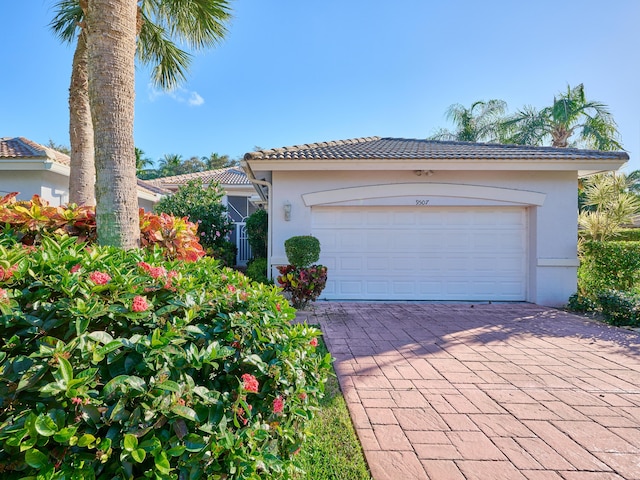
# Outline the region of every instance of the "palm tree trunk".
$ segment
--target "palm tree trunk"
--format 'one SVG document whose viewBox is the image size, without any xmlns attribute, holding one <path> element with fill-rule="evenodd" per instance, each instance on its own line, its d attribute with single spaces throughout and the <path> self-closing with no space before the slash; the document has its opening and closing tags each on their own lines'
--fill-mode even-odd
<svg viewBox="0 0 640 480">
<path fill-rule="evenodd" d="M 129 249 L 138 247 L 140 236 L 133 130 L 134 122 L 134 59 L 136 48 L 136 28 L 137 0 L 90 0 L 88 4 L 87 24 L 88 28 L 89 94 L 94 130 L 96 177 L 96 214 L 98 242 L 103 245 L 111 245 Z"/>
<path fill-rule="evenodd" d="M 93 128 L 90 109 L 88 87 L 88 72 L 87 57 L 86 32 L 83 28 L 78 37 L 76 48 L 73 59 L 72 72 L 69 95 L 70 121 L 69 125 L 70 139 L 70 166 L 71 170 L 69 180 L 69 202 L 81 205 L 95 205 L 95 172 Z"/>
</svg>

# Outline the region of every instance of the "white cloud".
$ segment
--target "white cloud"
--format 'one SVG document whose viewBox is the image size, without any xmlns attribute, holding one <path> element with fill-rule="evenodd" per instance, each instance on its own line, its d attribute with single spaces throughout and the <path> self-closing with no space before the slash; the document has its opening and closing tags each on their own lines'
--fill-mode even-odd
<svg viewBox="0 0 640 480">
<path fill-rule="evenodd" d="M 188 90 L 183 87 L 178 87 L 175 89 L 170 91 L 166 91 L 155 88 L 152 84 L 148 84 L 149 100 L 152 102 L 161 97 L 166 96 L 179 103 L 185 103 L 191 106 L 197 107 L 205 103 L 205 101 L 203 97 L 195 91 Z"/>
<path fill-rule="evenodd" d="M 196 91 L 191 92 L 188 102 L 190 106 L 198 106 L 202 105 L 205 101 L 204 100 Z"/>
</svg>

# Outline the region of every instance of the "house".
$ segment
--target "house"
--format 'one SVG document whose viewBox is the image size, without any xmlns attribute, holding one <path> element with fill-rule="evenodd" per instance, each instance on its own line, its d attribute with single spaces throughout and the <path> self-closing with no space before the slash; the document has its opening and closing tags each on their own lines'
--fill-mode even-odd
<svg viewBox="0 0 640 480">
<path fill-rule="evenodd" d="M 23 137 L 0 138 L 0 197 L 15 191 L 20 193 L 17 198 L 27 200 L 37 194 L 52 205 L 57 206 L 68 203 L 68 193 L 70 169 L 70 160 L 68 155 L 44 146 Z M 166 192 L 144 181 L 138 180 L 138 196 L 139 206 L 147 210 L 152 210 L 153 206 Z"/>
<path fill-rule="evenodd" d="M 259 199 L 253 186 L 244 171 L 239 167 L 233 166 L 226 168 L 159 178 L 146 181 L 152 185 L 174 192 L 181 186 L 192 180 L 201 180 L 205 187 L 213 182 L 218 182 L 225 192 L 222 202 L 227 208 L 230 220 L 234 223 L 234 228 L 231 234 L 231 240 L 237 246 L 236 265 L 245 267 L 251 255 L 246 228 L 246 218 L 256 211 Z"/>
<path fill-rule="evenodd" d="M 328 267 L 328 282 L 322 296 L 327 299 L 380 300 L 523 301 L 552 306 L 563 305 L 576 289 L 577 265 L 577 183 L 580 176 L 619 169 L 629 158 L 626 153 L 509 145 L 370 137 L 251 152 L 246 154 L 242 165 L 262 198 L 268 202 L 270 222 L 269 264 L 272 268 L 287 263 L 283 242 L 292 236 L 313 234 L 322 242 L 320 262 Z"/>
</svg>

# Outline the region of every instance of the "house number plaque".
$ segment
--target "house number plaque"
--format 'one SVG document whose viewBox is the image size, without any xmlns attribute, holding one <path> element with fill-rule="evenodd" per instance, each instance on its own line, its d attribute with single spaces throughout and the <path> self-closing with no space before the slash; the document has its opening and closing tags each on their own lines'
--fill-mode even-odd
<svg viewBox="0 0 640 480">
<path fill-rule="evenodd" d="M 424 206 L 428 205 L 429 201 L 430 200 L 422 199 L 416 199 L 415 201 L 415 205 L 418 206 Z"/>
</svg>

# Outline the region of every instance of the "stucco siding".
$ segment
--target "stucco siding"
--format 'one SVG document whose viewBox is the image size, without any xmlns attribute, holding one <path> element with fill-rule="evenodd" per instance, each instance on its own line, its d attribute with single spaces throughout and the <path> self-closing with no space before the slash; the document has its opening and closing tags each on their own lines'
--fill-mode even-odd
<svg viewBox="0 0 640 480">
<path fill-rule="evenodd" d="M 445 185 L 451 185 L 451 192 L 455 194 L 457 185 L 508 189 L 513 195 L 504 198 L 517 198 L 520 190 L 522 198 L 534 198 L 538 204 L 519 204 L 527 208 L 529 221 L 528 270 L 527 301 L 548 305 L 558 305 L 566 303 L 569 295 L 574 292 L 577 267 L 577 172 L 493 171 L 437 171 L 429 176 L 424 175 L 418 176 L 412 171 L 318 171 L 308 172 L 274 171 L 272 179 L 273 188 L 271 197 L 273 221 L 271 263 L 275 265 L 287 263 L 283 242 L 291 236 L 311 234 L 311 207 L 305 204 L 303 195 L 344 188 L 384 185 L 393 185 L 399 194 L 396 200 L 380 199 L 379 204 L 398 202 L 398 209 L 412 200 L 411 194 L 405 197 L 402 192 L 402 184 L 430 183 L 439 185 L 437 196 L 422 195 L 419 201 L 426 201 L 425 209 L 432 205 L 518 205 L 513 203 L 492 199 L 447 197 Z M 290 221 L 285 220 L 283 206 L 286 202 L 292 204 Z M 368 199 L 360 204 L 376 205 L 376 199 Z M 359 200 L 350 200 L 350 205 L 357 205 Z M 525 195 L 526 192 L 534 192 L 539 195 Z M 475 189 L 479 192 L 490 190 L 484 189 Z M 474 191 L 467 188 L 458 191 Z"/>
</svg>

